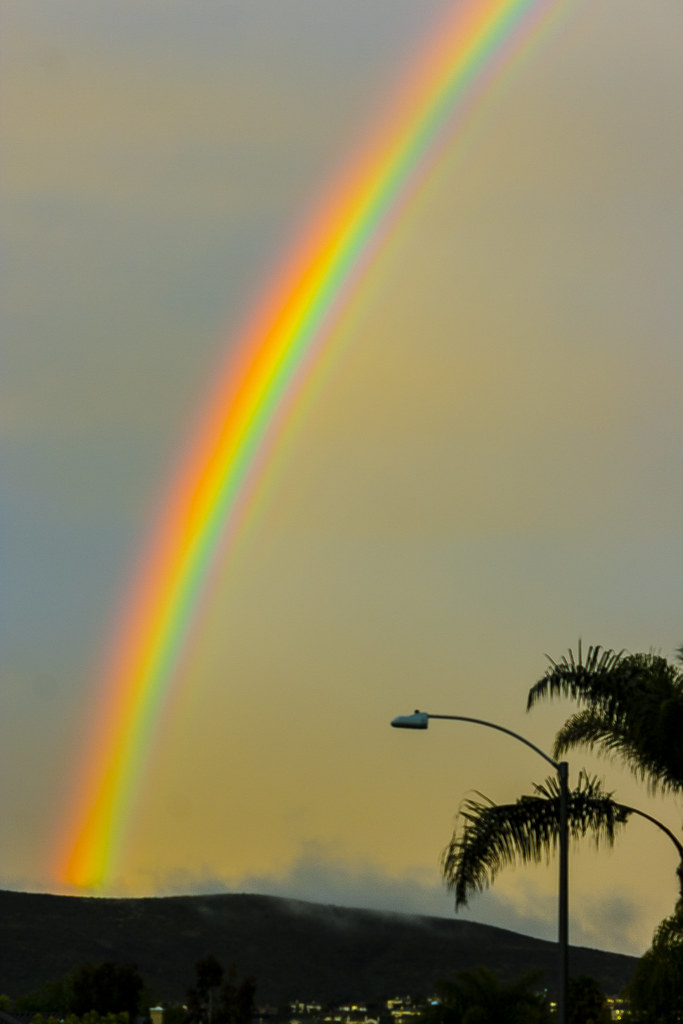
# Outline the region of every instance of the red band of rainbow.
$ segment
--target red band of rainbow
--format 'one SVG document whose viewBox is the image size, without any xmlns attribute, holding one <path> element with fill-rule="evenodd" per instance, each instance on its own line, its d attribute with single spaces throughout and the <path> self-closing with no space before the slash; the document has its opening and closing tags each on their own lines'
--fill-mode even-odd
<svg viewBox="0 0 683 1024">
<path fill-rule="evenodd" d="M 193 447 L 184 462 L 157 528 L 155 545 L 133 586 L 125 621 L 115 638 L 116 655 L 108 666 L 102 730 L 95 736 L 86 790 L 79 795 L 60 872 L 61 880 L 80 886 L 100 886 L 114 864 L 144 765 L 145 750 L 177 674 L 178 660 L 188 638 L 197 604 L 219 550 L 224 550 L 239 525 L 243 507 L 277 434 L 277 428 L 307 381 L 335 322 L 349 303 L 354 287 L 405 206 L 425 179 L 445 145 L 453 141 L 478 105 L 478 99 L 505 67 L 529 45 L 570 0 L 462 0 L 449 9 L 394 107 L 394 115 L 375 132 L 373 144 L 365 151 L 284 264 L 284 270 L 265 295 L 237 347 L 238 355 L 218 384 Z"/>
</svg>

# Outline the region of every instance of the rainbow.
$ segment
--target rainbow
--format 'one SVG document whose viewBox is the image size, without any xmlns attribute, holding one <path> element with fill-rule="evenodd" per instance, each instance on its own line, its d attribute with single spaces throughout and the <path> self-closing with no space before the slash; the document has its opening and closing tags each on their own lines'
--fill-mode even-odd
<svg viewBox="0 0 683 1024">
<path fill-rule="evenodd" d="M 208 402 L 194 441 L 185 455 L 126 605 L 124 618 L 115 629 L 100 702 L 101 720 L 80 775 L 89 781 L 76 796 L 58 869 L 61 882 L 83 887 L 101 887 L 115 863 L 144 767 L 145 751 L 180 671 L 179 663 L 213 568 L 234 539 L 286 417 L 291 413 L 361 277 L 448 144 L 460 134 L 501 72 L 536 40 L 570 0 L 462 0 L 450 6 L 382 124 L 312 220 L 232 349 L 239 354 L 227 363 Z"/>
</svg>

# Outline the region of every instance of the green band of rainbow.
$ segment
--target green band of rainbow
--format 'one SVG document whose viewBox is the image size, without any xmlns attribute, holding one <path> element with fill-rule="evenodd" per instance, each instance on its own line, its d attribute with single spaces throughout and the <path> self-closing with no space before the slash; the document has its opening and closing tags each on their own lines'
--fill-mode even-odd
<svg viewBox="0 0 683 1024">
<path fill-rule="evenodd" d="M 479 96 L 570 0 L 462 0 L 450 9 L 398 99 L 393 117 L 387 119 L 310 228 L 265 296 L 238 346 L 238 361 L 233 360 L 216 388 L 191 451 L 186 456 L 156 532 L 156 540 L 134 585 L 125 620 L 114 637 L 115 653 L 107 666 L 101 730 L 93 737 L 93 749 L 84 774 L 90 783 L 78 797 L 59 874 L 62 880 L 80 886 L 101 885 L 114 865 L 143 767 L 146 749 L 174 680 L 203 589 L 218 555 L 238 528 L 246 501 L 284 418 L 290 411 L 366 266 L 438 158 L 441 149 L 458 137 L 460 127 L 477 110 Z"/>
</svg>

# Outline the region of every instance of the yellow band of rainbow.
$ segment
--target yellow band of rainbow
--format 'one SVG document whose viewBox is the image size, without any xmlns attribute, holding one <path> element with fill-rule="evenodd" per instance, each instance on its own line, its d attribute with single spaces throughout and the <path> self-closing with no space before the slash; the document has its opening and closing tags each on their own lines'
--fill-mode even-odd
<svg viewBox="0 0 683 1024">
<path fill-rule="evenodd" d="M 477 112 L 480 96 L 569 4 L 569 0 L 463 0 L 452 5 L 400 91 L 391 116 L 373 133 L 373 142 L 357 158 L 264 295 L 204 413 L 200 430 L 183 462 L 155 533 L 155 541 L 133 585 L 124 621 L 115 636 L 102 699 L 102 728 L 94 735 L 83 791 L 79 792 L 59 870 L 61 881 L 92 888 L 106 880 L 116 859 L 144 765 L 145 751 L 173 683 L 200 596 L 214 562 L 238 527 L 245 502 L 277 436 L 278 427 L 307 383 L 333 326 L 349 302 L 355 286 L 390 230 L 435 164 L 444 146 L 456 141 L 463 124 Z"/>
</svg>

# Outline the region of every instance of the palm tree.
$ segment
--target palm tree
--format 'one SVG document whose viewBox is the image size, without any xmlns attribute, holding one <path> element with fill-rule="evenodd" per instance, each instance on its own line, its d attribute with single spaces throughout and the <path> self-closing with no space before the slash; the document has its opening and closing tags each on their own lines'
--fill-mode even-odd
<svg viewBox="0 0 683 1024">
<path fill-rule="evenodd" d="M 574 747 L 582 745 L 603 754 L 620 758 L 637 776 L 646 781 L 651 791 L 661 790 L 680 793 L 683 789 L 683 745 L 680 741 L 683 731 L 683 670 L 657 654 L 628 654 L 590 646 L 584 660 L 580 642 L 577 657 L 571 651 L 558 662 L 550 659 L 550 667 L 542 678 L 529 692 L 527 706 L 528 710 L 541 700 L 562 696 L 575 699 L 581 709 L 569 718 L 556 736 L 554 751 L 556 757 Z M 683 663 L 683 646 L 677 652 L 679 662 Z"/>
<path fill-rule="evenodd" d="M 451 840 L 442 855 L 442 869 L 447 886 L 454 892 L 456 910 L 465 905 L 473 894 L 488 888 L 502 868 L 519 860 L 528 863 L 549 859 L 559 842 L 560 822 L 559 806 L 560 802 L 559 782 L 552 776 L 542 784 L 533 786 L 534 794 L 520 797 L 514 804 L 498 805 L 478 792 L 479 800 L 469 799 L 464 802 Z M 598 779 L 580 771 L 577 788 L 568 793 L 568 824 L 570 836 L 576 840 L 590 833 L 598 846 L 602 841 L 613 844 L 616 830 L 625 823 L 634 809 L 613 801 L 612 793 L 605 793 Z"/>
<path fill-rule="evenodd" d="M 451 840 L 442 854 L 442 872 L 448 888 L 454 892 L 456 910 L 466 905 L 472 895 L 489 887 L 503 867 L 514 864 L 518 860 L 524 863 L 538 863 L 543 859 L 549 860 L 559 843 L 560 821 L 560 802 L 559 785 L 556 777 L 550 777 L 541 785 L 533 784 L 534 796 L 521 796 L 514 804 L 498 805 L 478 792 L 479 800 L 468 799 L 462 805 Z M 601 781 L 580 770 L 577 788 L 568 792 L 567 820 L 570 837 L 577 840 L 591 834 L 597 848 L 603 842 L 613 845 L 617 830 L 633 815 L 645 818 L 666 834 L 677 849 L 679 861 L 676 871 L 679 884 L 679 898 L 683 901 L 683 843 L 660 821 L 642 810 L 615 801 L 610 793 L 603 792 Z"/>
<path fill-rule="evenodd" d="M 546 675 L 528 692 L 528 710 L 544 698 L 571 697 L 580 707 L 557 733 L 553 753 L 556 758 L 580 744 L 607 756 L 621 759 L 652 791 L 682 793 L 683 781 L 683 670 L 657 654 L 628 654 L 590 646 L 584 659 L 580 643 L 576 658 L 571 651 L 557 663 L 551 659 Z M 490 885 L 502 867 L 517 861 L 538 862 L 558 847 L 560 827 L 559 785 L 554 778 L 534 787 L 534 796 L 522 796 L 514 804 L 498 805 L 479 794 L 480 800 L 465 801 L 451 840 L 442 855 L 444 881 L 455 894 L 456 910 L 467 903 L 470 896 Z M 660 924 L 651 948 L 644 957 L 630 992 L 634 1006 L 652 1007 L 651 993 L 659 991 L 663 1017 L 652 1012 L 641 1019 L 658 1023 L 683 1020 L 683 845 L 667 827 L 646 812 L 616 802 L 596 780 L 581 770 L 577 788 L 569 793 L 567 814 L 570 836 L 576 839 L 591 834 L 598 845 L 602 840 L 612 844 L 617 830 L 634 814 L 644 817 L 668 835 L 678 851 L 679 898 L 675 914 Z M 677 661 L 683 665 L 683 646 L 677 650 Z"/>
<path fill-rule="evenodd" d="M 658 655 L 617 653 L 590 646 L 584 659 L 580 643 L 576 658 L 571 651 L 559 662 L 552 661 L 544 677 L 529 692 L 528 709 L 542 699 L 568 695 L 584 707 L 569 719 L 557 734 L 553 753 L 556 758 L 575 745 L 584 744 L 609 755 L 619 756 L 654 790 L 682 791 L 683 783 L 683 672 Z M 559 786 L 552 777 L 542 785 L 534 785 L 534 795 L 520 797 L 514 804 L 498 805 L 479 794 L 480 800 L 465 801 L 452 837 L 441 858 L 445 882 L 454 893 L 456 909 L 465 905 L 473 894 L 490 886 L 502 867 L 517 862 L 537 862 L 550 857 L 559 840 Z M 647 819 L 668 835 L 680 856 L 677 871 L 681 899 L 683 895 L 683 845 L 666 826 L 642 810 L 616 802 L 611 793 L 604 793 L 598 780 L 581 770 L 577 788 L 568 794 L 568 828 L 574 840 L 591 834 L 597 844 L 614 842 L 615 831 L 634 814 Z M 677 653 L 683 662 L 683 647 Z"/>
</svg>

